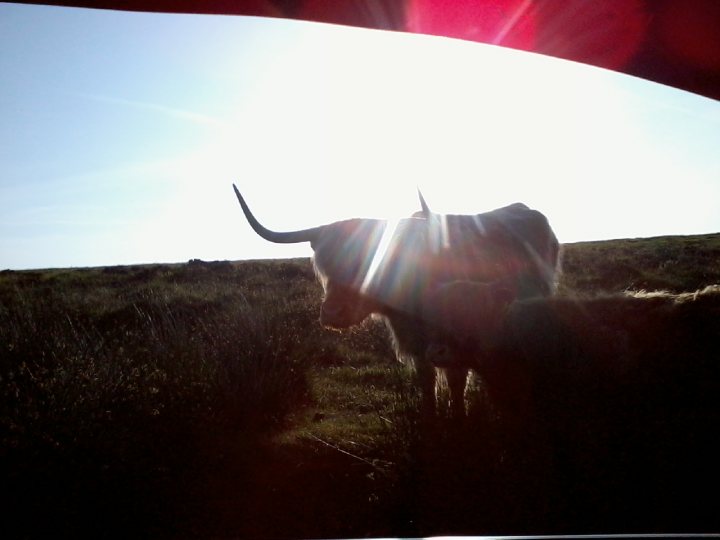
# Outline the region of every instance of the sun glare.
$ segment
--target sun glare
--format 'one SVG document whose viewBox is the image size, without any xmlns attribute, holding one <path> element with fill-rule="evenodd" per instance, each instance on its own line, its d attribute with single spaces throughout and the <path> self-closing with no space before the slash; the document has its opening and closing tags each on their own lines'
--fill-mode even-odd
<svg viewBox="0 0 720 540">
<path fill-rule="evenodd" d="M 388 250 L 398 228 L 400 221 L 396 219 L 386 221 L 379 243 L 374 253 L 366 274 L 361 285 L 360 290 L 362 294 L 366 293 L 368 289 L 371 285 L 378 270 L 388 254 Z"/>
<path fill-rule="evenodd" d="M 437 214 L 475 214 L 519 201 L 547 213 L 561 241 L 666 234 L 688 234 L 718 230 L 720 103 L 597 68 L 513 49 L 464 41 L 473 37 L 520 48 L 561 46 L 539 32 L 533 19 L 543 10 L 525 0 L 485 2 L 484 26 L 464 26 L 463 11 L 479 4 L 465 1 L 411 0 L 409 24 L 429 34 L 455 24 L 457 39 L 275 19 L 177 16 L 3 5 L 0 9 L 16 14 L 14 32 L 0 35 L 2 62 L 16 87 L 0 88 L 0 98 L 9 103 L 1 138 L 7 159 L 0 161 L 0 176 L 6 179 L 0 210 L 5 240 L 0 266 L 53 265 L 57 258 L 38 263 L 55 237 L 64 238 L 63 265 L 80 265 L 203 259 L 309 256 L 309 246 L 276 247 L 263 242 L 243 225 L 230 186 L 235 181 L 269 227 L 288 231 L 354 217 L 401 219 L 420 209 L 415 192 L 419 186 Z M 27 35 L 52 28 L 53 42 L 38 38 L 32 55 L 26 54 Z M 95 242 L 97 227 L 78 227 L 91 221 L 103 226 L 103 242 Z M 28 196 L 28 185 L 40 185 L 41 196 Z M 639 220 L 636 201 L 649 199 Z M 237 240 L 229 250 L 226 238 L 236 233 Z M 633 11 L 628 28 L 638 27 Z M 111 57 L 118 60 L 108 67 L 102 59 Z M 18 222 L 30 224 L 19 234 Z M 106 246 L 88 251 L 87 244 Z M 76 28 L 92 28 L 87 36 Z"/>
<path fill-rule="evenodd" d="M 467 0 L 410 0 L 408 8 L 408 29 L 412 31 L 458 38 L 495 44 L 500 44 L 518 49 L 531 50 L 535 42 L 536 28 L 535 17 L 529 9 L 532 4 L 530 0 L 493 0 L 482 2 Z"/>
<path fill-rule="evenodd" d="M 651 175 L 660 181 L 681 172 L 669 154 L 657 156 L 657 142 L 645 127 L 656 110 L 640 91 L 645 83 L 612 72 L 529 53 L 458 40 L 337 27 L 294 23 L 282 42 L 273 44 L 275 56 L 258 76 L 252 89 L 235 102 L 205 147 L 196 153 L 186 171 L 188 189 L 201 189 L 194 178 L 206 177 L 221 183 L 225 192 L 228 179 L 241 183 L 258 206 L 271 200 L 269 220 L 281 229 L 307 227 L 351 217 L 402 218 L 418 210 L 415 187 L 426 191 L 431 208 L 438 213 L 477 213 L 520 201 L 548 213 L 562 241 L 598 238 L 608 229 L 612 236 L 627 236 L 630 200 L 642 194 L 641 183 L 627 181 Z M 622 207 L 612 225 L 600 217 L 600 207 Z M 204 196 L 188 195 L 186 202 L 196 205 Z M 219 220 L 207 203 L 208 222 Z"/>
</svg>

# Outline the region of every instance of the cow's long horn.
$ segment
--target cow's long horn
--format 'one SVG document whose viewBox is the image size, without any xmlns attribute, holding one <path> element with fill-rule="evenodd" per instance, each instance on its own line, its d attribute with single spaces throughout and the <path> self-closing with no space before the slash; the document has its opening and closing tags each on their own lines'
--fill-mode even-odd
<svg viewBox="0 0 720 540">
<path fill-rule="evenodd" d="M 290 243 L 311 242 L 316 239 L 322 227 L 318 227 L 296 231 L 280 232 L 273 231 L 268 229 L 259 223 L 250 210 L 234 183 L 233 188 L 247 220 L 255 232 L 264 239 L 274 243 Z"/>
</svg>

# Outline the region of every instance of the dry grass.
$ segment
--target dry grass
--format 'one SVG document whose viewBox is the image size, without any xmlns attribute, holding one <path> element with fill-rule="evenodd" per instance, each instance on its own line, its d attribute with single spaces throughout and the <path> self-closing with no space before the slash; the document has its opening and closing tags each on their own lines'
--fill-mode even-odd
<svg viewBox="0 0 720 540">
<path fill-rule="evenodd" d="M 678 525 L 685 531 L 707 532 L 708 517 L 683 503 L 674 512 L 666 507 L 651 531 L 652 498 L 635 513 L 607 500 L 612 485 L 592 496 L 567 488 L 593 479 L 591 475 L 564 484 L 544 470 L 530 438 L 521 448 L 506 448 L 496 418 L 478 384 L 469 397 L 475 405 L 464 422 L 421 422 L 416 391 L 407 372 L 395 362 L 383 326 L 372 322 L 346 334 L 325 331 L 316 323 L 321 294 L 308 260 L 206 263 L 0 273 L 0 502 L 7 517 L 1 526 L 12 536 L 44 536 L 56 533 L 106 536 L 348 537 L 394 535 L 550 533 L 555 532 L 661 532 Z M 563 294 L 663 289 L 680 293 L 720 282 L 720 235 L 574 244 L 565 247 Z M 625 486 L 636 490 L 633 501 L 648 491 L 634 482 Z"/>
</svg>

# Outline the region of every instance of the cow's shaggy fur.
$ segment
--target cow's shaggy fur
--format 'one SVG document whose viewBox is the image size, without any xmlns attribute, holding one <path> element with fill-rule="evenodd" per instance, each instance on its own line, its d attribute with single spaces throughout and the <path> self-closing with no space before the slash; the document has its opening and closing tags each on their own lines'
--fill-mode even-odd
<svg viewBox="0 0 720 540">
<path fill-rule="evenodd" d="M 584 520 L 595 519 L 599 530 L 613 530 L 611 523 L 621 523 L 625 532 L 636 523 L 640 530 L 717 530 L 717 503 L 711 495 L 720 481 L 720 446 L 716 432 L 720 423 L 720 285 L 689 293 L 639 292 L 584 298 L 557 297 L 510 302 L 502 285 L 460 282 L 441 286 L 430 300 L 437 333 L 427 351 L 429 361 L 445 365 L 454 363 L 470 367 L 478 374 L 485 401 L 470 414 L 480 441 L 485 441 L 477 459 L 494 456 L 500 465 L 482 463 L 493 470 L 507 463 L 505 477 L 538 482 L 540 493 L 554 493 L 554 504 L 565 505 Z M 519 476 L 506 472 L 520 470 Z"/>
<path fill-rule="evenodd" d="M 486 382 L 488 389 L 502 401 L 534 395 L 555 394 L 604 385 L 608 388 L 651 380 L 673 385 L 699 370 L 720 368 L 720 286 L 713 286 L 691 293 L 640 292 L 590 298 L 561 297 L 514 300 L 501 284 L 487 284 L 459 281 L 439 287 L 430 301 L 428 315 L 434 327 L 433 342 L 426 351 L 429 361 L 439 365 L 462 365 L 477 370 Z M 520 378 L 528 384 L 523 391 L 514 391 L 512 387 Z"/>
<path fill-rule="evenodd" d="M 426 352 L 429 360 L 440 365 L 461 364 L 476 370 L 485 386 L 496 421 L 509 447 L 522 448 L 522 453 L 544 456 L 538 470 L 549 471 L 556 477 L 590 482 L 586 496 L 603 487 L 606 498 L 619 485 L 642 491 L 653 485 L 649 495 L 677 505 L 677 497 L 661 493 L 665 482 L 670 490 L 697 490 L 700 486 L 713 487 L 720 478 L 720 450 L 715 433 L 720 422 L 720 285 L 691 293 L 632 293 L 591 298 L 547 298 L 510 302 L 502 286 L 458 282 L 439 288 L 432 300 L 437 334 Z M 448 301 L 462 296 L 464 303 L 449 310 Z"/>
</svg>

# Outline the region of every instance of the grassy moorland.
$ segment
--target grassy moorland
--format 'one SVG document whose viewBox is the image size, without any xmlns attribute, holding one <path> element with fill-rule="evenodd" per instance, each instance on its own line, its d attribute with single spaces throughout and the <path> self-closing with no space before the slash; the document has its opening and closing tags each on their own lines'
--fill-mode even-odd
<svg viewBox="0 0 720 540">
<path fill-rule="evenodd" d="M 648 469 L 627 480 L 631 465 L 608 476 L 592 455 L 579 457 L 571 479 L 558 477 L 533 451 L 532 433 L 522 449 L 505 448 L 479 383 L 470 392 L 471 412 L 463 422 L 422 422 L 418 415 L 417 396 L 408 373 L 396 363 L 383 325 L 373 320 L 343 334 L 322 329 L 316 320 L 322 294 L 308 260 L 201 263 L 84 269 L 0 272 L 0 504 L 3 511 L 0 533 L 5 538 L 65 535 L 183 537 L 356 537 L 397 535 L 652 532 L 716 532 L 720 523 L 690 492 L 676 498 L 659 497 L 656 492 L 684 487 L 665 469 Z M 565 246 L 561 294 L 592 294 L 632 289 L 688 291 L 720 282 L 720 234 L 571 244 Z"/>
</svg>

